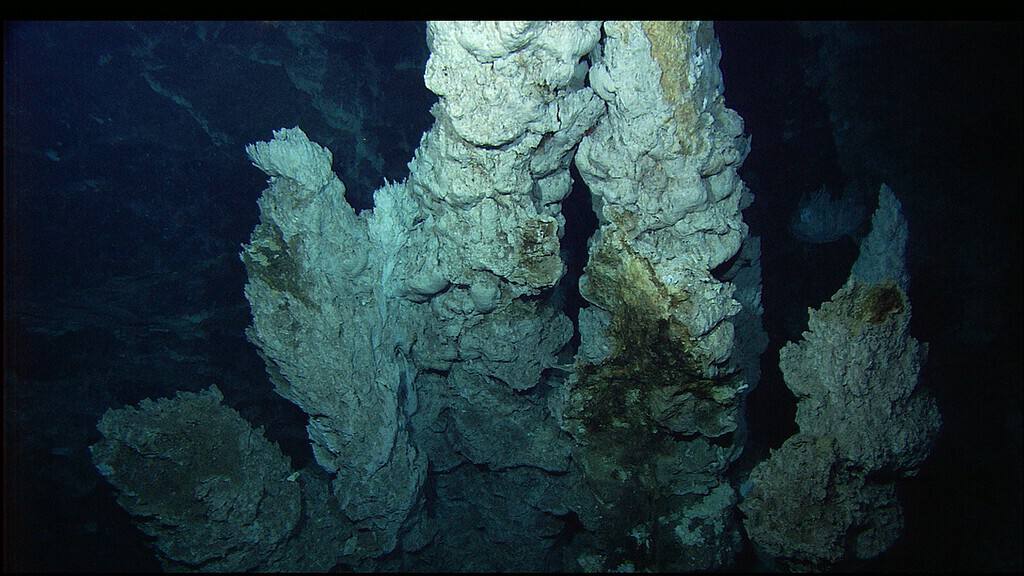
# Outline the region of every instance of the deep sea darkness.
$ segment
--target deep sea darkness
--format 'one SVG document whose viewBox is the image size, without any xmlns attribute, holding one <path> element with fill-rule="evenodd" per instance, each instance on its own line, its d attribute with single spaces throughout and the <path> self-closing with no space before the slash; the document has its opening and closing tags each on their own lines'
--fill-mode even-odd
<svg viewBox="0 0 1024 576">
<path fill-rule="evenodd" d="M 402 180 L 421 135 L 431 126 L 434 97 L 423 85 L 422 72 L 428 55 L 423 22 L 330 22 L 325 24 L 145 22 L 4 22 L 4 569 L 14 571 L 156 571 L 161 567 L 89 458 L 88 446 L 100 439 L 96 424 L 105 409 L 218 385 L 229 405 L 281 446 L 297 470 L 312 459 L 302 411 L 274 393 L 256 349 L 244 337 L 250 314 L 242 289 L 247 277 L 237 253 L 258 221 L 257 201 L 266 179 L 245 157 L 245 144 L 270 139 L 272 130 L 297 126 L 330 151 L 355 209 L 372 207 L 372 191 L 387 180 Z M 756 199 L 743 217 L 762 242 L 764 324 L 771 341 L 762 358 L 762 381 L 748 398 L 749 442 L 737 468 L 747 470 L 795 432 L 795 401 L 777 367 L 779 349 L 806 329 L 807 307 L 817 307 L 844 283 L 867 227 L 829 244 L 808 244 L 795 239 L 787 228 L 801 195 L 820 188 L 861 190 L 872 203 L 881 182 L 895 190 L 908 221 L 913 335 L 930 346 L 920 385 L 933 390 L 944 422 L 934 450 L 917 475 L 898 484 L 905 515 L 905 534 L 889 551 L 859 569 L 887 571 L 1022 571 L 1022 368 L 1021 363 L 1022 23 L 819 23 L 719 22 L 715 27 L 721 44 L 726 103 L 743 117 L 752 148 L 740 172 Z M 565 305 L 573 319 L 581 302 L 573 287 L 586 261 L 586 239 L 596 226 L 586 187 L 578 181 L 563 208 L 567 219 Z M 748 549 L 736 570 L 762 569 Z"/>
</svg>

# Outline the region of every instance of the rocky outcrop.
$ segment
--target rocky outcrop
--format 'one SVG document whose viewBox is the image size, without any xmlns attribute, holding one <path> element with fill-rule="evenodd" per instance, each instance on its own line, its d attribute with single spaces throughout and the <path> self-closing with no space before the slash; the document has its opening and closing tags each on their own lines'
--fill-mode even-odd
<svg viewBox="0 0 1024 576">
<path fill-rule="evenodd" d="M 311 476 L 302 500 L 331 508 L 341 562 L 358 569 L 483 570 L 712 570 L 730 565 L 742 543 L 727 469 L 742 449 L 742 399 L 757 379 L 757 356 L 762 348 L 759 253 L 739 213 L 752 199 L 736 172 L 748 149 L 739 116 L 724 106 L 717 40 L 707 23 L 430 23 L 425 84 L 438 95 L 434 127 L 423 136 L 405 181 L 386 184 L 374 193 L 374 208 L 357 213 L 345 200 L 345 186 L 332 171 L 332 155 L 297 128 L 278 130 L 272 140 L 247 147 L 250 159 L 270 180 L 259 202 L 260 222 L 240 254 L 250 278 L 244 290 L 253 312 L 248 337 L 259 349 L 277 391 L 309 415 L 308 434 L 322 475 Z M 579 351 L 569 346 L 575 327 L 554 294 L 566 268 L 559 250 L 567 225 L 560 206 L 573 185 L 568 166 L 575 156 L 599 220 L 579 290 L 590 304 L 579 313 Z"/>
<path fill-rule="evenodd" d="M 138 406 L 107 410 L 97 427 L 105 438 L 90 448 L 98 471 L 119 490 L 118 502 L 139 520 L 141 530 L 155 539 L 155 547 L 166 570 L 193 570 L 242 571 L 262 568 L 276 549 L 286 543 L 301 516 L 300 489 L 291 476 L 290 464 L 276 445 L 270 444 L 259 431 L 253 429 L 237 412 L 221 404 L 222 395 L 215 386 L 202 393 L 178 393 L 174 399 L 145 400 Z"/>
<path fill-rule="evenodd" d="M 605 22 L 605 40 L 593 57 L 590 83 L 609 109 L 581 144 L 575 160 L 591 192 L 600 227 L 590 242 L 590 257 L 579 289 L 591 306 L 580 312 L 581 347 L 564 422 L 574 438 L 574 457 L 605 508 L 600 511 L 605 553 L 588 556 L 587 564 L 605 569 L 708 570 L 727 566 L 739 543 L 738 525 L 732 515 L 735 497 L 723 474 L 742 448 L 735 433 L 746 381 L 731 358 L 736 328 L 730 319 L 740 311 L 733 284 L 717 279 L 711 272 L 737 254 L 748 232 L 739 211 L 752 199 L 736 172 L 748 150 L 740 116 L 724 106 L 718 45 L 709 23 Z"/>
<path fill-rule="evenodd" d="M 798 399 L 796 420 L 800 431 L 751 472 L 752 490 L 742 505 L 748 534 L 763 554 L 787 569 L 820 570 L 848 560 L 873 558 L 891 546 L 902 532 L 902 516 L 894 485 L 895 478 L 913 475 L 928 454 L 942 421 L 929 390 L 918 387 L 918 377 L 928 349 L 909 334 L 911 307 L 907 293 L 909 281 L 904 264 L 907 226 L 894 193 L 883 184 L 870 235 L 864 239 L 859 256 L 845 285 L 818 310 L 809 310 L 808 330 L 801 342 L 788 344 L 780 351 L 780 365 L 787 384 Z"/>
<path fill-rule="evenodd" d="M 439 474 L 462 461 L 498 469 L 520 465 L 561 473 L 568 469 L 569 443 L 548 412 L 543 392 L 532 394 L 573 332 L 567 316 L 533 297 L 559 280 L 564 269 L 557 250 L 562 221 L 558 202 L 569 192 L 568 164 L 574 146 L 603 110 L 603 104 L 582 83 L 580 59 L 599 39 L 597 24 L 433 23 L 427 33 L 432 52 L 426 74 L 427 85 L 440 96 L 435 127 L 423 137 L 406 182 L 387 185 L 376 192 L 374 209 L 357 215 L 344 201 L 344 187 L 330 171 L 330 154 L 295 129 L 276 132 L 274 140 L 248 149 L 254 163 L 271 177 L 261 202 L 261 223 L 243 254 L 251 278 L 246 293 L 253 307 L 252 340 L 260 347 L 280 392 L 310 414 L 310 435 L 319 464 L 336 476 L 333 489 L 350 518 L 379 539 L 360 543 L 369 557 L 394 549 L 402 522 L 412 522 L 429 459 Z M 475 84 L 487 85 L 485 90 L 466 89 Z"/>
</svg>

